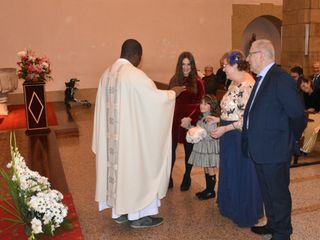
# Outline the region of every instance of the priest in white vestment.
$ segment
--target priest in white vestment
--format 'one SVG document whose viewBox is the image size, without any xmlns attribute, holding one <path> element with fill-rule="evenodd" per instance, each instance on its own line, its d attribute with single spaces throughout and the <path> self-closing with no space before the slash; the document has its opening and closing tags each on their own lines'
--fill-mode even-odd
<svg viewBox="0 0 320 240">
<path fill-rule="evenodd" d="M 96 100 L 92 149 L 96 156 L 96 200 L 99 204 L 99 210 L 112 207 L 112 218 L 118 223 L 131 221 L 130 226 L 134 228 L 140 228 L 157 226 L 164 222 L 162 218 L 150 217 L 157 214 L 161 199 L 166 196 L 171 168 L 171 131 L 175 99 L 185 88 L 179 87 L 166 91 L 157 89 L 153 81 L 142 71 L 137 68 L 140 62 L 142 54 L 142 48 L 139 42 L 133 39 L 128 39 L 123 43 L 120 58 L 104 72 L 100 80 Z"/>
</svg>

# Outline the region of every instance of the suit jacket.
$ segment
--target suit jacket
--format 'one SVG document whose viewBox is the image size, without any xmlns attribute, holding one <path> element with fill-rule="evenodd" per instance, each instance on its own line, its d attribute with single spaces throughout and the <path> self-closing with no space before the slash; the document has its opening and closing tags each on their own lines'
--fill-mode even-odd
<svg viewBox="0 0 320 240">
<path fill-rule="evenodd" d="M 316 90 L 320 90 L 320 74 L 316 74 L 314 75 L 313 75 L 310 77 L 313 82 L 314 86 L 315 91 Z"/>
<path fill-rule="evenodd" d="M 205 92 L 205 94 L 211 94 L 216 95 L 217 89 L 218 88 L 217 83 L 217 79 L 215 75 L 213 74 L 212 74 L 208 76 L 204 76 L 202 79 L 204 84 Z"/>
<path fill-rule="evenodd" d="M 303 94 L 305 109 L 314 108 L 316 112 L 319 112 L 320 110 L 320 89 L 314 89 L 310 96 L 309 93 L 303 93 Z"/>
<path fill-rule="evenodd" d="M 244 114 L 244 120 L 242 136 L 243 150 L 257 163 L 273 163 L 289 161 L 296 147 L 296 143 L 300 138 L 305 126 L 305 118 L 303 106 L 298 94 L 295 82 L 286 72 L 274 64 L 267 73 L 261 85 L 250 110 L 249 130 L 246 125 L 250 107 L 254 93 L 252 92 L 248 101 Z"/>
</svg>

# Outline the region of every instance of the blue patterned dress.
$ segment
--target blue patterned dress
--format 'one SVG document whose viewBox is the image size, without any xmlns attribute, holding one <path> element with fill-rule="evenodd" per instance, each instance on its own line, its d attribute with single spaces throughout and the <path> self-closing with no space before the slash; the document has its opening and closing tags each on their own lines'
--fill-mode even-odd
<svg viewBox="0 0 320 240">
<path fill-rule="evenodd" d="M 233 81 L 221 102 L 221 119 L 220 124 L 223 126 L 233 123 L 239 128 L 225 133 L 220 138 L 220 164 L 217 202 L 221 215 L 230 219 L 240 227 L 250 227 L 256 224 L 259 218 L 263 217 L 263 205 L 262 198 L 254 166 L 252 161 L 244 155 L 241 149 L 241 132 L 244 110 L 254 84 L 254 80 L 250 81 L 244 81 L 240 84 Z"/>
</svg>

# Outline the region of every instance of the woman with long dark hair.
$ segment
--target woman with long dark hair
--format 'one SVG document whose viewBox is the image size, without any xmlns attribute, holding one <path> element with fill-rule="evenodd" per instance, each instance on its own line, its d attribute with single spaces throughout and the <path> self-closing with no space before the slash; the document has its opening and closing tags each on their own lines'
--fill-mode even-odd
<svg viewBox="0 0 320 240">
<path fill-rule="evenodd" d="M 176 99 L 175 111 L 174 114 L 172 132 L 172 169 L 174 165 L 176 157 L 176 148 L 178 143 L 184 144 L 185 158 L 185 173 L 180 188 L 181 191 L 185 191 L 189 190 L 191 182 L 190 173 L 191 175 L 192 165 L 187 163 L 193 147 L 193 144 L 186 142 L 186 129 L 182 127 L 190 124 L 194 124 L 197 122 L 200 112 L 199 107 L 201 99 L 204 94 L 204 86 L 200 77 L 198 76 L 195 61 L 193 55 L 189 52 L 182 52 L 178 59 L 174 76 L 171 78 L 169 86 L 170 89 L 176 86 L 186 86 L 186 91 L 182 92 Z M 170 180 L 169 188 L 173 188 L 173 180 L 171 175 Z"/>
</svg>

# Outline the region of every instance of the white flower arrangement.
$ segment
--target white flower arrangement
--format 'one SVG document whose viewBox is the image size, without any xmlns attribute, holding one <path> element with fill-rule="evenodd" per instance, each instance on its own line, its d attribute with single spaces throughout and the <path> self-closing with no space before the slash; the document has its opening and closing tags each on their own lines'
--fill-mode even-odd
<svg viewBox="0 0 320 240">
<path fill-rule="evenodd" d="M 47 178 L 42 176 L 37 172 L 30 170 L 27 166 L 23 157 L 21 156 L 15 143 L 15 136 L 11 134 L 10 136 L 11 148 L 11 162 L 6 165 L 11 171 L 10 175 L 1 169 L 1 174 L 8 184 L 10 193 L 15 206 L 11 204 L 2 197 L 2 199 L 13 209 L 9 209 L 0 205 L 1 208 L 12 214 L 16 218 L 7 218 L 6 220 L 16 223 L 25 224 L 26 226 L 26 232 L 29 240 L 33 240 L 36 239 L 36 235 L 42 233 L 50 235 L 54 235 L 56 229 L 62 225 L 68 228 L 71 227 L 66 218 L 69 209 L 62 202 L 63 196 L 59 191 L 50 189 L 50 184 Z"/>
<path fill-rule="evenodd" d="M 199 142 L 207 136 L 207 133 L 205 129 L 199 126 L 197 126 L 189 129 L 186 135 L 186 141 L 190 143 L 197 143 Z"/>
</svg>

